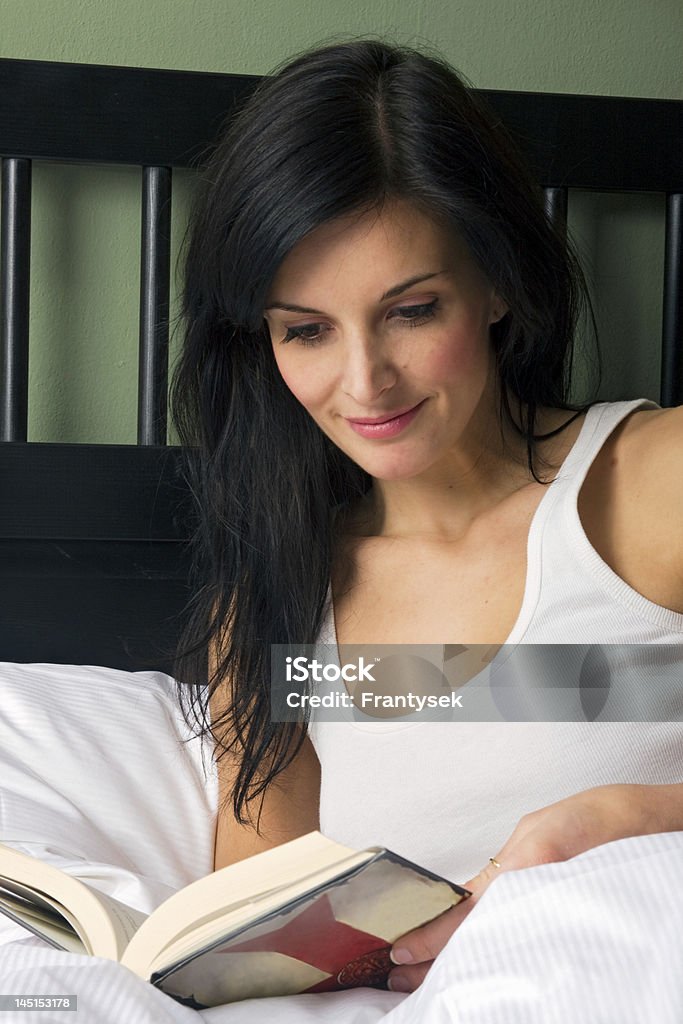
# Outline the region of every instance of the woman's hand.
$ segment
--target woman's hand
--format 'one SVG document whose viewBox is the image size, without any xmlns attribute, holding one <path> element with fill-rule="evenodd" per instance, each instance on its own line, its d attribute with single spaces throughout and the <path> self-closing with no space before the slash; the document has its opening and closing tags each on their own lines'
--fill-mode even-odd
<svg viewBox="0 0 683 1024">
<path fill-rule="evenodd" d="M 500 864 L 498 868 L 490 861 L 474 878 L 463 884 L 472 891 L 472 896 L 427 924 L 400 937 L 394 944 L 391 955 L 394 962 L 401 965 L 391 972 L 389 980 L 391 990 L 409 992 L 417 988 L 426 975 L 433 961 L 468 914 L 491 882 L 503 871 L 566 860 L 591 848 L 619 838 L 683 829 L 683 785 L 625 785 L 618 784 L 598 787 L 584 791 L 524 816 L 500 851 L 492 858 Z"/>
</svg>

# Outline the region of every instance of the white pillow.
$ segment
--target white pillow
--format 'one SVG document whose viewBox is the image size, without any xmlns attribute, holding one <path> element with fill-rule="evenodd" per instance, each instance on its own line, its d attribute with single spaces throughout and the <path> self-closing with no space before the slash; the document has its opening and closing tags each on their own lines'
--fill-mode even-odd
<svg viewBox="0 0 683 1024">
<path fill-rule="evenodd" d="M 208 744 L 191 738 L 177 705 L 174 680 L 160 672 L 128 672 L 98 667 L 0 663 L 0 841 L 22 848 L 64 867 L 70 861 L 87 861 L 91 869 L 69 869 L 97 885 L 98 865 L 114 865 L 132 878 L 143 875 L 158 887 L 154 903 L 168 891 L 181 887 L 212 871 L 217 792 L 217 779 Z M 124 899 L 128 894 L 116 891 L 106 882 L 98 886 Z"/>
</svg>

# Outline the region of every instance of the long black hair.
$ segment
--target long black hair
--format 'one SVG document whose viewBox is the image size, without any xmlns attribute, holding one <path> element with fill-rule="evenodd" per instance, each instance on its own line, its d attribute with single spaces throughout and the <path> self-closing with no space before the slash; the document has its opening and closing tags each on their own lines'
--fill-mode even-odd
<svg viewBox="0 0 683 1024">
<path fill-rule="evenodd" d="M 372 479 L 329 441 L 285 386 L 277 369 L 263 315 L 268 289 L 281 262 L 300 240 L 321 224 L 356 210 L 379 209 L 387 199 L 405 199 L 458 232 L 510 311 L 490 329 L 500 380 L 501 412 L 526 439 L 529 469 L 536 479 L 534 422 L 538 406 L 569 409 L 573 342 L 582 310 L 595 322 L 575 250 L 547 220 L 539 190 L 505 130 L 452 69 L 437 57 L 372 39 L 329 45 L 297 57 L 261 83 L 228 127 L 205 174 L 205 184 L 193 217 L 186 254 L 184 301 L 185 344 L 174 377 L 171 402 L 182 443 L 188 447 L 197 512 L 195 551 L 196 590 L 178 660 L 181 701 L 188 717 L 215 740 L 216 758 L 233 757 L 237 767 L 232 802 L 238 821 L 250 820 L 249 805 L 293 758 L 304 738 L 303 724 L 273 724 L 270 711 L 270 645 L 315 643 L 326 604 L 333 552 L 332 510 L 364 495 Z M 208 698 L 220 686 L 225 689 L 224 711 L 209 721 Z M 207 684 L 206 650 L 217 652 Z"/>
</svg>

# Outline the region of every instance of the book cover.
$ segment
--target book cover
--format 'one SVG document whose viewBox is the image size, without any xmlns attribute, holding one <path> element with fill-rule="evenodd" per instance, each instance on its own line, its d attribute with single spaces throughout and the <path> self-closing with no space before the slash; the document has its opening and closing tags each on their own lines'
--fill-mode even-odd
<svg viewBox="0 0 683 1024">
<path fill-rule="evenodd" d="M 152 976 L 151 982 L 173 997 L 197 1009 L 242 999 L 289 994 L 323 992 L 362 986 L 385 988 L 392 965 L 388 953 L 394 941 L 402 934 L 435 917 L 470 894 L 465 890 L 385 849 L 376 851 L 368 862 L 243 927 L 235 934 L 220 938 L 209 947 L 191 954 Z"/>
</svg>

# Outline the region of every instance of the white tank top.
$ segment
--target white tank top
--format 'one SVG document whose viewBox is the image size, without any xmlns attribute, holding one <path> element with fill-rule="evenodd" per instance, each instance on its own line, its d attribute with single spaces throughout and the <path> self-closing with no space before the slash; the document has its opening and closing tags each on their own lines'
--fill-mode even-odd
<svg viewBox="0 0 683 1024">
<path fill-rule="evenodd" d="M 646 722 L 596 721 L 358 721 L 359 714 L 338 712 L 343 721 L 312 720 L 309 731 L 322 768 L 320 815 L 322 832 L 357 849 L 379 844 L 460 883 L 475 875 L 500 848 L 524 814 L 591 787 L 613 783 L 665 784 L 683 781 L 683 724 L 679 721 Z M 599 556 L 583 531 L 577 508 L 578 493 L 591 464 L 612 431 L 633 409 L 658 407 L 645 399 L 595 405 L 588 410 L 580 434 L 535 511 L 528 536 L 526 585 L 520 612 L 505 645 L 506 652 L 521 644 L 568 644 L 584 649 L 586 644 L 652 644 L 683 645 L 683 614 L 652 603 L 625 583 Z M 337 645 L 331 594 L 319 643 Z M 670 718 L 683 718 L 683 681 L 677 682 Z"/>
</svg>

